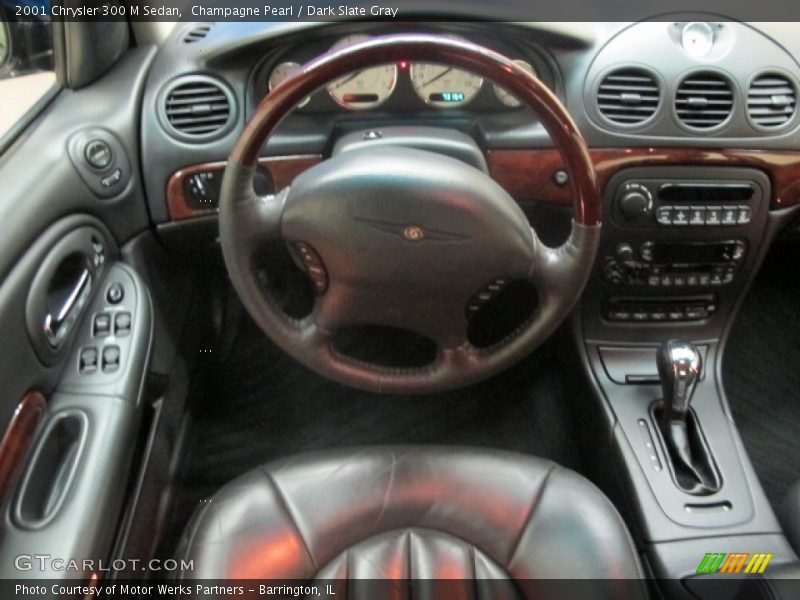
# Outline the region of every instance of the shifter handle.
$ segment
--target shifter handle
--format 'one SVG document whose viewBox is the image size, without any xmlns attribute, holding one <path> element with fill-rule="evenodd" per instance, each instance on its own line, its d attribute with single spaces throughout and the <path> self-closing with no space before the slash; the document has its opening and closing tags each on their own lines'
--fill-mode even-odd
<svg viewBox="0 0 800 600">
<path fill-rule="evenodd" d="M 702 363 L 700 355 L 695 346 L 688 342 L 677 340 L 670 340 L 660 347 L 657 354 L 657 365 L 663 392 L 663 416 L 665 421 L 680 420 L 685 421 L 691 399 L 701 371 Z"/>
</svg>

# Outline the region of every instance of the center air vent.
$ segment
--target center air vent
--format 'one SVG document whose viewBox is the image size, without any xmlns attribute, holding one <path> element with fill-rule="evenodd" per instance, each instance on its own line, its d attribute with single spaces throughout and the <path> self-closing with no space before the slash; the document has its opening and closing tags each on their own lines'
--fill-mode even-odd
<svg viewBox="0 0 800 600">
<path fill-rule="evenodd" d="M 225 133 L 233 123 L 235 115 L 233 96 L 226 86 L 216 79 L 206 76 L 197 75 L 180 78 L 171 84 L 163 97 L 163 115 L 171 134 L 186 141 L 208 141 Z"/>
<path fill-rule="evenodd" d="M 790 121 L 794 115 L 796 108 L 796 93 L 794 85 L 785 75 L 770 73 L 759 76 L 753 80 L 749 89 L 747 103 L 748 113 L 752 121 L 756 126 L 764 128 L 778 128 Z"/>
<path fill-rule="evenodd" d="M 190 30 L 185 34 L 182 40 L 184 44 L 189 44 L 197 42 L 203 39 L 207 36 L 211 29 L 212 25 L 201 25 Z"/>
<path fill-rule="evenodd" d="M 678 119 L 687 126 L 696 129 L 702 130 L 714 128 L 724 123 L 732 115 L 734 100 L 733 90 L 728 80 L 720 74 L 712 72 L 701 72 L 692 74 L 685 78 L 678 88 L 675 99 L 675 108 Z"/>
<path fill-rule="evenodd" d="M 660 93 L 659 86 L 653 75 L 644 69 L 636 68 L 623 68 L 611 72 L 602 81 L 598 89 L 597 98 L 597 105 L 600 112 L 605 118 L 617 124 L 630 126 L 642 124 L 654 115 L 658 107 L 660 99 Z"/>
</svg>

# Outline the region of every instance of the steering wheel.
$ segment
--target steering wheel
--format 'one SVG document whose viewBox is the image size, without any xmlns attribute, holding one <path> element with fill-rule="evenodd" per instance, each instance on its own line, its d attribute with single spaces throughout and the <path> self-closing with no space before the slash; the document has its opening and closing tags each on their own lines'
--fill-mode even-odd
<svg viewBox="0 0 800 600">
<path fill-rule="evenodd" d="M 310 61 L 262 100 L 231 152 L 221 188 L 219 215 L 221 247 L 232 282 L 251 317 L 276 344 L 302 364 L 326 377 L 354 387 L 385 393 L 426 393 L 458 387 L 488 377 L 521 359 L 548 337 L 570 312 L 587 282 L 599 245 L 601 202 L 587 146 L 564 106 L 540 81 L 501 54 L 465 41 L 434 35 L 404 34 L 378 37 L 330 52 Z M 421 61 L 443 63 L 479 74 L 503 87 L 536 113 L 560 151 L 574 194 L 572 229 L 567 242 L 555 249 L 541 243 L 517 203 L 487 174 L 454 158 L 413 148 L 384 146 L 346 151 L 303 172 L 288 187 L 274 195 L 258 197 L 252 187 L 259 150 L 283 118 L 307 96 L 324 85 L 355 70 L 402 61 Z M 497 281 L 527 280 L 538 289 L 539 303 L 529 319 L 503 340 L 487 348 L 477 348 L 468 342 L 467 306 L 476 293 Z M 378 325 L 409 330 L 436 342 L 436 359 L 420 368 L 391 368 L 345 356 L 334 347 L 335 334 L 352 325 Z M 268 240 L 283 239 L 305 267 L 316 295 L 310 315 L 296 320 L 280 309 L 257 275 L 255 256 Z"/>
</svg>

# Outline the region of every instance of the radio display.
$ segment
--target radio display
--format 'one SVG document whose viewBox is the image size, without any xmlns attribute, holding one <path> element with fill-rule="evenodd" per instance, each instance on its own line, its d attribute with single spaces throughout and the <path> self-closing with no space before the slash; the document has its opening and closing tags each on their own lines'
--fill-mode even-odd
<svg viewBox="0 0 800 600">
<path fill-rule="evenodd" d="M 751 184 L 726 184 L 722 183 L 714 184 L 688 183 L 668 183 L 661 186 L 658 192 L 659 199 L 665 204 L 678 204 L 682 203 L 695 204 L 707 204 L 747 202 L 753 197 L 755 190 Z"/>
<path fill-rule="evenodd" d="M 653 251 L 653 262 L 657 264 L 687 264 L 720 263 L 728 262 L 730 253 L 729 244 L 722 243 L 702 244 L 654 244 Z"/>
</svg>

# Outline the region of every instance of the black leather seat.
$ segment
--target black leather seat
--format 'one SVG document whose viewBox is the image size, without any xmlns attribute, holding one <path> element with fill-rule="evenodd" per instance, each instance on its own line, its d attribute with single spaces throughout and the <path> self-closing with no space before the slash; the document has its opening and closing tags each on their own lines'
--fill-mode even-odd
<svg viewBox="0 0 800 600">
<path fill-rule="evenodd" d="M 225 486 L 197 513 L 184 534 L 182 558 L 194 560 L 194 569 L 183 577 L 211 579 L 300 579 L 304 580 L 413 578 L 418 579 L 506 579 L 510 596 L 532 597 L 523 582 L 544 579 L 593 579 L 585 591 L 598 598 L 642 598 L 646 594 L 639 560 L 625 525 L 608 499 L 588 480 L 550 461 L 511 453 L 481 449 L 430 447 L 381 447 L 300 455 L 253 470 Z M 496 591 L 471 597 L 506 596 Z M 563 589 L 554 591 L 554 596 L 564 596 Z M 460 597 L 448 590 L 446 598 Z M 546 596 L 539 587 L 536 597 Z"/>
</svg>

